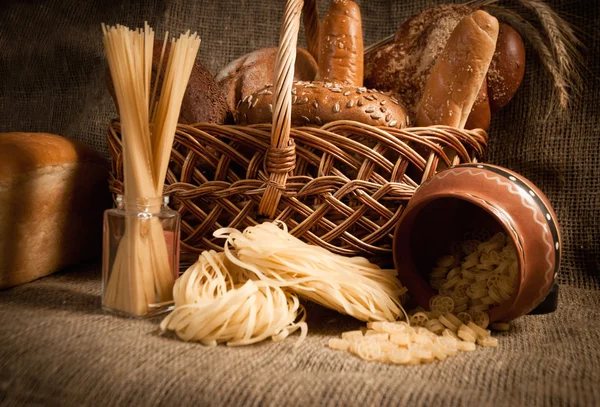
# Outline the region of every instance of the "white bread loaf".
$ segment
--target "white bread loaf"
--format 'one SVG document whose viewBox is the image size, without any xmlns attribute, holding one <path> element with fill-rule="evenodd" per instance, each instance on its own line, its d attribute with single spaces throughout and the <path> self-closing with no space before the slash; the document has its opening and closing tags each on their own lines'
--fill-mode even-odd
<svg viewBox="0 0 600 407">
<path fill-rule="evenodd" d="M 333 0 L 327 13 L 320 23 L 319 36 L 319 54 L 318 61 L 320 81 L 352 85 L 359 87 L 363 87 L 364 65 L 364 51 L 361 15 L 359 6 L 351 0 Z"/>
<path fill-rule="evenodd" d="M 109 169 L 108 162 L 91 148 L 83 144 L 55 135 L 39 133 L 16 133 L 0 133 L 0 289 L 28 282 L 50 274 L 67 266 L 79 263 L 99 256 L 101 252 L 103 211 L 111 205 L 107 182 Z"/>
<path fill-rule="evenodd" d="M 452 33 L 442 53 L 436 62 L 429 77 L 420 103 L 417 109 L 416 122 L 417 126 L 447 125 L 460 128 L 464 128 L 479 91 L 483 84 L 495 50 L 499 28 L 498 20 L 484 11 L 478 10 L 462 19 Z"/>
</svg>

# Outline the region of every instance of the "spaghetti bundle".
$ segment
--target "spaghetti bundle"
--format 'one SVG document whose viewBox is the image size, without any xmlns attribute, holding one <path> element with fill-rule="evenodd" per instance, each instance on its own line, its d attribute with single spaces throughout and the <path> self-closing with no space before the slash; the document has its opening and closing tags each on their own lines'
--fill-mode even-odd
<svg viewBox="0 0 600 407">
<path fill-rule="evenodd" d="M 165 236 L 159 219 L 150 215 L 159 211 L 167 168 L 183 97 L 201 40 L 196 35 L 187 33 L 172 42 L 168 56 L 159 100 L 154 102 L 160 75 L 160 68 L 152 86 L 152 57 L 154 41 L 154 32 L 146 23 L 143 30 L 131 30 L 123 25 L 111 26 L 102 25 L 104 44 L 118 102 L 122 131 L 124 178 L 124 196 L 125 212 L 139 211 L 140 206 L 147 216 L 126 216 L 124 235 L 119 244 L 112 268 L 106 277 L 103 304 L 108 308 L 130 314 L 141 316 L 152 310 L 152 305 L 172 301 L 172 289 L 176 271 L 170 263 Z M 161 68 L 165 54 L 167 33 L 161 56 Z"/>
<path fill-rule="evenodd" d="M 182 339 L 187 341 L 194 340 L 213 347 L 225 341 L 229 346 L 245 345 L 255 343 L 271 337 L 275 341 L 282 340 L 298 329 L 302 331 L 301 339 L 306 335 L 307 329 L 304 309 L 295 295 L 285 292 L 279 287 L 260 281 L 253 280 L 240 269 L 228 262 L 224 254 L 206 250 L 200 255 L 199 260 L 186 271 L 176 282 L 174 288 L 175 310 L 161 322 L 161 330 L 172 330 Z"/>
<path fill-rule="evenodd" d="M 275 222 L 249 227 L 242 232 L 236 229 L 225 228 L 217 230 L 213 235 L 227 239 L 225 245 L 225 255 L 230 262 L 254 274 L 259 280 L 295 293 L 300 296 L 329 308 L 364 321 L 394 321 L 405 313 L 400 301 L 406 290 L 397 278 L 396 270 L 384 270 L 362 257 L 346 257 L 332 253 L 323 248 L 305 243 L 288 233 L 286 225 L 282 222 Z"/>
</svg>

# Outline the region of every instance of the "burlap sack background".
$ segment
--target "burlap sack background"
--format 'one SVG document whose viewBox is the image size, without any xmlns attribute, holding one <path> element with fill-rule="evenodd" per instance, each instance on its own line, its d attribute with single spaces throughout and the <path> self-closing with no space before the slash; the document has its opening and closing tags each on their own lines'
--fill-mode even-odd
<svg viewBox="0 0 600 407">
<path fill-rule="evenodd" d="M 292 337 L 279 345 L 267 343 L 242 349 L 208 349 L 157 335 L 157 321 L 129 321 L 106 316 L 99 308 L 100 283 L 98 267 L 75 268 L 21 287 L 0 292 L 0 404 L 147 405 L 261 404 L 454 405 L 595 405 L 600 399 L 600 327 L 600 169 L 600 79 L 600 8 L 598 2 L 558 0 L 550 3 L 575 25 L 585 45 L 585 85 L 580 98 L 569 114 L 548 113 L 549 82 L 530 48 L 525 81 L 510 106 L 495 117 L 490 132 L 490 162 L 511 168 L 532 180 L 547 194 L 559 218 L 564 240 L 564 255 L 560 277 L 563 286 L 559 311 L 553 315 L 525 317 L 516 322 L 510 334 L 501 337 L 501 348 L 465 354 L 441 364 L 407 368 L 367 363 L 324 348 L 328 338 L 358 323 L 311 306 L 309 339 L 294 350 Z M 148 1 L 86 0 L 18 1 L 11 0 L 0 3 L 0 131 L 46 131 L 81 140 L 106 153 L 105 128 L 116 112 L 104 85 L 105 62 L 100 33 L 100 22 L 141 25 L 145 19 L 158 31 L 198 30 L 202 38 L 200 59 L 214 73 L 233 59 L 249 51 L 276 44 L 284 0 L 270 1 L 231 0 L 215 1 L 156 0 Z M 366 45 L 390 35 L 405 18 L 437 1 L 362 0 L 361 4 Z"/>
</svg>

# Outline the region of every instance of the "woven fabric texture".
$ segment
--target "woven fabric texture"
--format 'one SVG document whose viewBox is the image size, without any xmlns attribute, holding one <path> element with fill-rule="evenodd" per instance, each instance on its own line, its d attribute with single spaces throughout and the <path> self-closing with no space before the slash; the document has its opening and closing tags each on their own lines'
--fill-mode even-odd
<svg viewBox="0 0 600 407">
<path fill-rule="evenodd" d="M 596 405 L 600 403 L 600 290 L 600 77 L 600 2 L 554 0 L 549 3 L 573 23 L 584 44 L 585 86 L 575 105 L 567 115 L 549 111 L 550 82 L 529 45 L 525 80 L 511 104 L 494 117 L 490 132 L 490 154 L 487 161 L 510 168 L 530 179 L 548 196 L 558 216 L 564 240 L 559 311 L 551 315 L 524 317 L 515 322 L 511 333 L 500 336 L 500 348 L 460 355 L 441 364 L 412 367 L 365 363 L 349 355 L 328 350 L 325 346 L 328 338 L 360 324 L 315 306 L 309 308 L 309 338 L 295 350 L 293 337 L 279 344 L 268 343 L 237 349 L 222 347 L 211 349 L 158 335 L 158 319 L 142 321 L 113 318 L 100 310 L 100 275 L 97 266 L 74 268 L 30 284 L 0 292 L 0 404 L 13 405 L 443 405 Z M 255 49 L 277 45 L 284 1 L 223 0 L 219 1 L 153 0 L 4 0 L 0 8 L 0 131 L 47 131 L 83 141 L 108 155 L 105 137 L 106 125 L 118 115 L 104 84 L 106 64 L 101 39 L 100 22 L 141 26 L 146 19 L 159 33 L 197 30 L 202 38 L 200 59 L 214 74 L 232 60 Z M 366 46 L 393 33 L 405 18 L 439 1 L 362 0 L 361 5 Z M 319 0 L 321 15 L 328 4 Z"/>
<path fill-rule="evenodd" d="M 296 334 L 279 343 L 269 341 L 248 347 L 230 348 L 223 346 L 212 348 L 182 342 L 170 336 L 161 336 L 158 329 L 159 317 L 142 321 L 121 319 L 105 314 L 100 308 L 99 271 L 93 267 L 86 270 L 73 270 L 1 293 L 0 304 L 0 403 L 25 405 L 164 406 L 240 405 L 249 406 L 264 405 L 451 406 L 594 406 L 600 399 L 600 353 L 596 348 L 600 340 L 600 297 L 597 291 L 567 287 L 561 290 L 559 311 L 550 315 L 524 317 L 514 322 L 510 333 L 499 335 L 499 348 L 479 348 L 473 353 L 464 352 L 441 363 L 418 366 L 399 366 L 365 362 L 349 354 L 327 348 L 328 339 L 346 330 L 358 329 L 363 323 L 316 306 L 308 306 L 309 337 L 294 349 Z"/>
</svg>

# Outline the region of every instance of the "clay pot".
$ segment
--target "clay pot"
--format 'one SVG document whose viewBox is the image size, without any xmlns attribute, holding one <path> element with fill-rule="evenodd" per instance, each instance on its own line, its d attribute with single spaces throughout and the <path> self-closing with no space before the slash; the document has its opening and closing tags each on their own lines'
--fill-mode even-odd
<svg viewBox="0 0 600 407">
<path fill-rule="evenodd" d="M 527 179 L 507 169 L 487 164 L 466 164 L 453 167 L 440 172 L 418 188 L 401 217 L 395 231 L 393 252 L 395 265 L 401 281 L 408 289 L 409 295 L 420 305 L 428 309 L 429 299 L 435 294 L 426 279 L 437 258 L 445 254 L 452 243 L 462 241 L 465 233 L 477 229 L 486 229 L 492 234 L 503 231 L 514 244 L 517 252 L 519 272 L 518 286 L 512 298 L 489 310 L 490 321 L 508 321 L 528 313 L 544 300 L 553 284 L 559 267 L 562 244 L 556 216 L 544 194 Z"/>
</svg>

